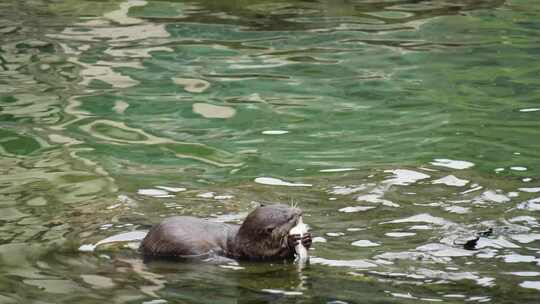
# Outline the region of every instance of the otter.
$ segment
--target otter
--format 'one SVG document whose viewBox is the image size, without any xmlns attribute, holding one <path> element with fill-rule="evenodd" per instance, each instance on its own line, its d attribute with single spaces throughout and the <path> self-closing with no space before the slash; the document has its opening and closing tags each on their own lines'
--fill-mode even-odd
<svg viewBox="0 0 540 304">
<path fill-rule="evenodd" d="M 140 245 L 140 250 L 146 259 L 159 258 L 174 258 L 207 257 L 215 255 L 240 260 L 265 260 L 288 259 L 294 258 L 295 252 L 294 247 L 300 242 L 308 249 L 312 243 L 311 234 L 307 233 L 302 236 L 298 235 L 289 235 L 289 231 L 296 225 L 301 218 L 302 213 L 300 209 L 283 205 L 267 205 L 258 207 L 248 214 L 243 223 L 239 225 L 220 223 L 187 216 L 179 216 L 171 217 L 152 227 Z"/>
</svg>

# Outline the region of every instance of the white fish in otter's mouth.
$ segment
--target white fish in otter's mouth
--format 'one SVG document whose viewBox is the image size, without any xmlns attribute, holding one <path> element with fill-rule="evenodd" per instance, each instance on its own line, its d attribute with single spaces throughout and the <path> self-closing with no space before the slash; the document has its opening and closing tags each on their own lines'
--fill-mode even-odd
<svg viewBox="0 0 540 304">
<path fill-rule="evenodd" d="M 303 221 L 302 216 L 300 216 L 296 225 L 289 231 L 289 235 L 299 235 L 301 239 L 304 235 L 304 234 L 308 233 L 309 227 L 307 224 L 303 223 Z M 298 241 L 294 248 L 296 253 L 297 261 L 303 263 L 307 262 L 309 258 L 308 253 L 306 248 L 302 243 L 301 241 Z"/>
</svg>

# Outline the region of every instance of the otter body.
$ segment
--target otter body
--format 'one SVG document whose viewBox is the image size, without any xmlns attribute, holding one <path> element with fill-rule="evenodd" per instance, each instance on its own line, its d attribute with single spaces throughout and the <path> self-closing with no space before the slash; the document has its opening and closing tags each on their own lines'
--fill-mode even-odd
<svg viewBox="0 0 540 304">
<path fill-rule="evenodd" d="M 177 257 L 200 256 L 207 254 L 214 253 L 221 255 L 227 255 L 229 244 L 238 230 L 239 226 L 213 222 L 192 217 L 184 216 L 177 216 L 166 219 L 151 229 L 141 244 L 141 248 L 144 254 L 150 256 Z"/>
<path fill-rule="evenodd" d="M 179 216 L 168 218 L 151 228 L 141 244 L 140 248 L 144 256 L 148 258 L 171 258 L 204 257 L 215 255 L 238 259 L 261 260 L 294 258 L 294 246 L 300 241 L 308 248 L 311 244 L 311 235 L 307 234 L 301 238 L 296 235 L 289 236 L 289 232 L 298 222 L 302 214 L 301 210 L 284 205 L 270 205 L 257 208 L 248 215 L 242 225 L 219 223 L 187 216 Z"/>
</svg>

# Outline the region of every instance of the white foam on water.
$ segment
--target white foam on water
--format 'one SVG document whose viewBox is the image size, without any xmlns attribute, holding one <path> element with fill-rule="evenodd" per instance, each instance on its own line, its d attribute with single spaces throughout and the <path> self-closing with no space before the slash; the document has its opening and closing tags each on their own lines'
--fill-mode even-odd
<svg viewBox="0 0 540 304">
<path fill-rule="evenodd" d="M 289 131 L 283 130 L 269 130 L 265 131 L 260 132 L 265 135 L 281 135 L 289 133 Z"/>
<path fill-rule="evenodd" d="M 221 107 L 208 104 L 198 103 L 200 104 L 194 104 L 193 109 L 194 112 L 206 117 L 205 115 L 206 113 L 210 116 L 207 118 L 211 118 L 214 116 L 214 112 L 218 117 L 215 118 L 225 118 L 233 116 L 236 112 L 234 108 L 226 107 Z M 201 93 L 207 90 L 211 85 L 208 81 L 200 79 L 180 78 L 172 78 L 173 82 L 178 85 L 183 86 L 185 91 L 192 93 Z M 217 114 L 221 112 L 226 112 L 225 117 L 220 117 L 224 113 Z M 220 107 L 218 108 L 212 108 L 214 107 Z"/>
<path fill-rule="evenodd" d="M 288 296 L 296 296 L 303 295 L 303 293 L 299 291 L 289 291 L 274 289 L 261 289 L 261 291 L 274 294 L 282 294 Z"/>
<path fill-rule="evenodd" d="M 476 187 L 472 187 L 471 189 L 463 191 L 462 193 L 461 191 L 461 194 L 465 194 L 477 191 L 483 189 L 483 187 L 481 186 L 474 186 Z"/>
<path fill-rule="evenodd" d="M 494 249 L 483 249 L 481 252 L 476 255 L 477 258 L 490 259 L 495 257 L 496 256 L 497 256 L 498 251 Z"/>
<path fill-rule="evenodd" d="M 535 187 L 531 188 L 519 188 L 518 190 L 523 192 L 532 193 L 536 193 L 540 192 L 540 187 Z"/>
<path fill-rule="evenodd" d="M 508 192 L 507 195 L 510 198 L 514 198 L 519 197 L 519 192 L 511 191 L 512 192 Z"/>
<path fill-rule="evenodd" d="M 330 191 L 330 193 L 338 195 L 347 195 L 352 194 L 357 192 L 362 191 L 366 189 L 366 186 L 364 185 L 361 185 L 357 186 L 347 186 L 349 187 L 343 186 L 334 186 L 332 191 Z"/>
<path fill-rule="evenodd" d="M 527 244 L 535 241 L 540 240 L 540 234 L 538 233 L 535 233 L 531 234 L 519 234 L 513 235 L 510 237 L 514 240 L 519 242 L 523 244 Z"/>
<path fill-rule="evenodd" d="M 402 252 L 386 252 L 382 254 L 377 255 L 373 258 L 388 260 L 392 261 L 397 260 L 423 261 L 427 261 L 439 263 L 447 263 L 451 261 L 451 259 L 447 257 L 436 257 L 431 255 L 427 253 L 421 252 L 404 251 Z"/>
<path fill-rule="evenodd" d="M 521 283 L 520 282 L 520 286 L 526 288 L 540 290 L 540 281 L 525 281 Z"/>
<path fill-rule="evenodd" d="M 103 224 L 105 225 L 101 225 L 100 229 L 106 229 L 110 228 L 114 226 L 113 224 Z"/>
<path fill-rule="evenodd" d="M 447 206 L 449 207 L 445 207 L 444 210 L 449 212 L 452 213 L 461 214 L 465 214 L 470 213 L 471 209 L 466 207 L 456 206 Z"/>
<path fill-rule="evenodd" d="M 242 270 L 246 268 L 244 267 L 234 265 L 219 265 L 219 267 L 227 269 L 238 270 Z"/>
<path fill-rule="evenodd" d="M 463 298 L 467 297 L 465 295 L 457 294 L 445 294 L 447 295 L 443 295 L 443 297 L 452 298 Z"/>
<path fill-rule="evenodd" d="M 234 108 L 227 106 L 222 106 L 204 103 L 196 103 L 192 105 L 192 111 L 206 118 L 214 118 L 225 119 L 230 118 L 236 115 L 236 111 Z"/>
<path fill-rule="evenodd" d="M 481 286 L 490 287 L 495 286 L 495 278 L 488 277 L 484 277 L 476 280 L 477 283 Z"/>
<path fill-rule="evenodd" d="M 267 185 L 281 186 L 298 187 L 311 187 L 312 185 L 313 184 L 293 183 L 284 181 L 280 179 L 268 177 L 259 177 L 254 180 L 257 183 Z"/>
<path fill-rule="evenodd" d="M 420 300 L 430 302 L 443 302 L 443 300 L 442 299 L 430 298 L 420 298 Z"/>
<path fill-rule="evenodd" d="M 161 186 L 157 186 L 155 187 L 166 191 L 177 193 L 175 192 L 180 192 L 185 191 L 188 189 L 181 187 L 175 187 Z"/>
<path fill-rule="evenodd" d="M 466 169 L 470 168 L 474 166 L 474 163 L 466 161 L 459 160 L 445 159 L 434 159 L 434 162 L 431 162 L 432 165 L 437 166 L 445 167 L 459 170 Z"/>
<path fill-rule="evenodd" d="M 486 287 L 490 287 L 495 285 L 495 279 L 491 277 L 481 277 L 474 273 L 470 272 L 448 272 L 444 271 L 427 269 L 423 268 L 417 270 L 417 274 L 422 275 L 429 278 L 435 279 L 455 281 L 467 280 L 471 280 L 475 281 L 478 285 Z"/>
<path fill-rule="evenodd" d="M 367 194 L 364 194 L 356 197 L 356 201 L 363 202 L 367 202 L 379 204 L 390 207 L 400 207 L 400 205 L 392 202 L 383 198 L 385 191 L 387 191 L 390 186 L 392 186 L 396 179 L 391 179 L 383 182 L 383 184 L 375 187 Z M 365 190 L 369 186 L 375 186 L 375 184 L 365 184 L 367 185 L 351 186 L 346 187 L 342 186 L 338 186 L 334 187 L 331 193 L 343 195 L 350 194 L 361 191 Z M 393 170 L 386 172 L 395 172 Z"/>
<path fill-rule="evenodd" d="M 509 221 L 513 223 L 516 222 L 525 222 L 530 225 L 537 225 L 538 223 L 537 219 L 535 217 L 529 216 L 520 216 L 512 218 Z"/>
<path fill-rule="evenodd" d="M 416 233 L 408 232 L 388 232 L 390 233 L 385 233 L 385 235 L 391 237 L 396 238 L 400 238 L 412 236 L 416 235 Z"/>
<path fill-rule="evenodd" d="M 419 222 L 423 222 L 438 225 L 447 225 L 453 223 L 440 217 L 435 217 L 429 214 L 425 213 L 424 214 L 420 214 L 405 218 L 386 222 L 381 222 L 380 224 L 406 223 Z"/>
<path fill-rule="evenodd" d="M 362 202 L 377 203 L 390 207 L 400 207 L 400 205 L 385 199 L 382 199 L 382 194 L 376 193 L 372 193 L 370 194 L 362 195 L 357 197 L 355 201 Z"/>
<path fill-rule="evenodd" d="M 327 302 L 327 304 L 348 304 L 350 303 L 338 300 L 334 300 L 330 302 Z"/>
<path fill-rule="evenodd" d="M 476 248 L 479 249 L 488 247 L 501 249 L 499 248 L 521 248 L 520 246 L 513 243 L 505 239 L 504 237 L 500 236 L 499 238 L 495 239 L 491 239 L 482 237 L 477 241 Z"/>
<path fill-rule="evenodd" d="M 375 274 L 380 276 L 393 277 L 405 277 L 415 279 L 426 279 L 426 276 L 416 274 L 412 273 L 413 274 L 409 273 L 391 272 L 371 271 L 368 272 L 371 274 Z"/>
<path fill-rule="evenodd" d="M 383 172 L 393 173 L 394 177 L 383 182 L 394 185 L 409 185 L 418 181 L 425 179 L 430 178 L 430 176 L 426 174 L 419 172 L 411 170 L 403 169 L 398 169 L 394 170 L 386 170 Z"/>
<path fill-rule="evenodd" d="M 453 175 L 449 175 L 442 178 L 432 181 L 432 184 L 442 184 L 450 186 L 461 187 L 462 187 L 468 184 L 470 182 L 467 180 L 458 178 Z"/>
<path fill-rule="evenodd" d="M 514 166 L 509 168 L 512 170 L 517 171 L 527 171 L 527 168 L 526 167 L 516 166 Z"/>
<path fill-rule="evenodd" d="M 321 172 L 326 173 L 337 172 L 345 172 L 359 170 L 355 168 L 336 168 L 334 169 L 323 169 L 318 171 Z"/>
<path fill-rule="evenodd" d="M 416 250 L 423 252 L 427 252 L 432 255 L 438 257 L 456 257 L 473 256 L 474 252 L 467 250 L 459 248 L 452 247 L 444 244 L 434 243 L 423 245 L 416 248 Z"/>
<path fill-rule="evenodd" d="M 540 272 L 528 271 L 523 271 L 521 272 L 508 272 L 505 274 L 509 274 L 522 277 L 531 277 L 540 276 Z"/>
<path fill-rule="evenodd" d="M 261 64 L 253 64 L 250 60 L 249 62 L 243 61 L 238 59 L 230 60 L 230 62 L 235 62 L 229 66 L 230 69 L 238 70 L 249 69 L 266 69 L 278 67 L 290 64 L 289 62 L 283 59 L 271 58 L 265 58 L 267 59 L 263 59 L 263 63 Z"/>
<path fill-rule="evenodd" d="M 156 47 L 151 47 L 133 48 L 135 47 L 115 49 L 109 48 L 103 52 L 114 57 L 142 58 L 152 58 L 152 52 L 160 51 L 167 52 L 171 52 L 175 51 L 171 48 L 162 46 L 154 46 Z M 120 101 L 120 103 L 115 103 L 115 106 L 112 108 L 119 114 L 123 114 L 125 110 L 130 106 L 126 103 L 124 101 Z"/>
<path fill-rule="evenodd" d="M 214 192 L 206 192 L 204 193 L 198 194 L 197 197 L 206 198 L 214 198 L 215 194 Z"/>
<path fill-rule="evenodd" d="M 148 232 L 146 231 L 141 231 L 137 230 L 135 231 L 127 232 L 114 235 L 106 238 L 94 244 L 84 244 L 79 247 L 79 251 L 88 252 L 94 251 L 99 245 L 121 242 L 126 242 L 141 241 L 145 237 Z"/>
<path fill-rule="evenodd" d="M 527 263 L 536 262 L 540 261 L 540 259 L 539 259 L 534 256 L 515 254 L 510 254 L 506 255 L 502 255 L 502 257 L 506 263 Z"/>
<path fill-rule="evenodd" d="M 100 24 L 99 26 L 93 25 L 86 23 L 79 23 L 76 25 L 84 26 L 89 30 L 80 32 L 79 27 L 71 27 L 65 28 L 60 34 L 48 34 L 45 36 L 56 39 L 64 40 L 93 41 L 97 41 L 101 39 L 109 39 L 109 41 L 115 43 L 131 41 L 138 41 L 149 38 L 163 38 L 170 37 L 170 35 L 165 28 L 165 24 L 144 23 L 137 25 L 125 26 L 121 27 L 111 26 L 107 23 Z M 81 66 L 89 67 L 90 65 L 82 63 Z M 73 54 L 72 50 L 65 49 L 66 53 L 68 51 Z M 70 60 L 76 60 L 76 58 L 70 58 Z M 99 70 L 94 70 L 95 72 L 99 72 Z"/>
<path fill-rule="evenodd" d="M 234 198 L 234 196 L 232 195 L 217 195 L 219 196 L 214 196 L 214 199 L 217 200 L 225 200 Z"/>
<path fill-rule="evenodd" d="M 78 249 L 79 251 L 84 252 L 93 252 L 95 250 L 96 246 L 92 244 L 85 244 L 81 245 Z"/>
<path fill-rule="evenodd" d="M 215 217 L 209 218 L 210 221 L 215 222 L 241 222 L 247 215 L 247 213 L 241 212 L 242 213 L 225 214 L 217 215 L 216 213 Z"/>
<path fill-rule="evenodd" d="M 426 225 L 414 225 L 410 227 L 409 226 L 409 230 L 432 230 L 433 228 L 432 226 Z"/>
<path fill-rule="evenodd" d="M 533 211 L 540 211 L 540 197 L 518 204 L 517 207 L 519 209 Z"/>
<path fill-rule="evenodd" d="M 135 201 L 128 196 L 126 195 L 118 195 L 117 199 L 119 200 L 117 201 L 123 204 L 135 204 Z"/>
<path fill-rule="evenodd" d="M 475 301 L 480 303 L 487 302 L 491 301 L 491 298 L 486 296 L 472 296 L 474 297 L 469 297 L 469 298 L 464 301 L 466 301 L 470 302 L 471 301 Z"/>
<path fill-rule="evenodd" d="M 312 238 L 312 243 L 325 243 L 328 241 L 323 237 L 317 236 L 319 237 L 316 237 Z"/>
<path fill-rule="evenodd" d="M 138 194 L 148 196 L 154 197 L 161 196 L 169 195 L 169 192 L 165 191 L 166 190 L 147 188 L 149 189 L 139 189 L 137 192 Z"/>
<path fill-rule="evenodd" d="M 161 304 L 168 303 L 168 301 L 163 299 L 157 299 L 153 300 L 147 301 L 142 302 L 142 304 Z"/>
<path fill-rule="evenodd" d="M 370 268 L 377 267 L 377 265 L 373 263 L 363 260 L 334 260 L 326 259 L 318 257 L 312 257 L 310 261 L 311 264 L 317 264 L 329 266 L 340 267 L 363 268 Z"/>
<path fill-rule="evenodd" d="M 409 293 L 395 293 L 387 292 L 394 297 L 398 298 L 413 299 L 418 299 L 417 297 L 413 296 Z"/>
<path fill-rule="evenodd" d="M 130 7 L 143 6 L 147 5 L 147 1 L 137 0 L 128 0 L 128 1 L 121 3 L 119 9 L 114 11 L 109 12 L 104 14 L 104 17 L 110 20 L 118 23 L 122 25 L 130 25 L 139 24 L 145 21 L 138 18 L 129 17 L 128 14 Z"/>
<path fill-rule="evenodd" d="M 376 208 L 372 206 L 349 206 L 351 207 L 346 207 L 339 209 L 340 212 L 349 213 L 360 212 L 370 210 Z"/>
<path fill-rule="evenodd" d="M 526 109 L 521 109 L 518 111 L 523 112 L 531 112 L 540 111 L 540 108 L 524 108 Z"/>
<path fill-rule="evenodd" d="M 359 240 L 352 243 L 351 244 L 351 245 L 361 247 L 373 247 L 380 246 L 380 244 L 378 243 L 373 242 L 369 240 Z"/>
<path fill-rule="evenodd" d="M 345 233 L 339 232 L 338 232 L 329 232 L 325 234 L 328 236 L 334 237 L 341 236 L 345 235 Z"/>
<path fill-rule="evenodd" d="M 481 196 L 481 199 L 486 200 L 497 203 L 503 203 L 508 202 L 511 200 L 506 195 L 498 193 L 492 190 L 488 190 L 488 191 L 483 192 Z"/>
<path fill-rule="evenodd" d="M 117 204 L 114 204 L 107 207 L 106 209 L 111 210 L 119 207 L 123 205 L 120 203 Z"/>
</svg>

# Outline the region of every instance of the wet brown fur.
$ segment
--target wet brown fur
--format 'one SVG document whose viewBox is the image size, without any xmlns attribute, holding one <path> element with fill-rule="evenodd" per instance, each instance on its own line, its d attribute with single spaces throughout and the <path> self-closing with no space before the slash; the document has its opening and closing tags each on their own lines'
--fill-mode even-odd
<svg viewBox="0 0 540 304">
<path fill-rule="evenodd" d="M 300 209 L 283 205 L 270 205 L 259 207 L 252 211 L 240 226 L 230 224 L 211 222 L 206 220 L 182 216 L 169 218 L 151 228 L 141 244 L 141 252 L 147 257 L 177 258 L 194 257 L 206 257 L 214 254 L 239 259 L 259 260 L 286 259 L 294 257 L 294 249 L 288 243 L 288 235 L 291 228 L 295 226 L 302 213 Z"/>
</svg>

